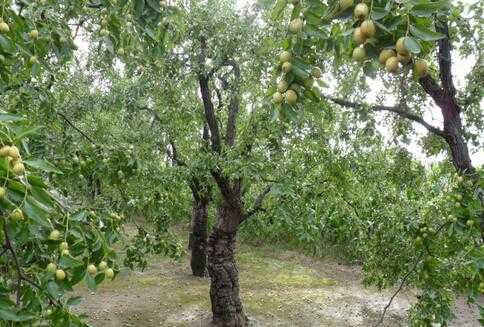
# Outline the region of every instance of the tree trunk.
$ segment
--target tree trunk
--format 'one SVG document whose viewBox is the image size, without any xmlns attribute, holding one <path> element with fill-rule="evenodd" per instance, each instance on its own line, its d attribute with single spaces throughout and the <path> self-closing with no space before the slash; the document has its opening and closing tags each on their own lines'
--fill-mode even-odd
<svg viewBox="0 0 484 327">
<path fill-rule="evenodd" d="M 458 115 L 452 119 L 448 121 L 444 121 L 444 129 L 446 142 L 448 143 L 450 150 L 453 164 L 457 171 L 461 174 L 470 176 L 475 174 L 475 170 L 472 165 L 467 145 L 462 134 L 462 130 L 460 117 Z"/>
<path fill-rule="evenodd" d="M 241 216 L 241 212 L 240 208 L 232 208 L 224 200 L 218 209 L 218 221 L 209 238 L 207 251 L 208 257 L 208 271 L 211 279 L 210 292 L 214 324 L 218 327 L 241 327 L 246 326 L 247 320 L 239 294 L 239 289 L 238 272 L 234 256 L 236 233 Z"/>
<path fill-rule="evenodd" d="M 444 126 L 445 140 L 449 147 L 453 164 L 456 170 L 460 175 L 464 175 L 478 182 L 480 178 L 472 164 L 467 144 L 463 136 L 462 125 L 460 114 L 460 109 L 454 99 L 446 94 L 446 95 L 441 98 L 439 102 L 436 101 L 440 108 L 444 119 Z M 484 241 L 484 215 L 481 214 L 478 218 L 478 221 L 481 233 L 481 237 Z M 482 204 L 484 201 L 482 196 L 480 200 Z"/>
<path fill-rule="evenodd" d="M 194 200 L 192 219 L 191 230 L 189 237 L 189 248 L 191 251 L 191 269 L 194 276 L 205 277 L 207 270 L 206 263 L 207 265 L 206 253 L 208 230 L 207 232 L 208 212 L 208 199 L 204 198 L 198 200 Z"/>
</svg>

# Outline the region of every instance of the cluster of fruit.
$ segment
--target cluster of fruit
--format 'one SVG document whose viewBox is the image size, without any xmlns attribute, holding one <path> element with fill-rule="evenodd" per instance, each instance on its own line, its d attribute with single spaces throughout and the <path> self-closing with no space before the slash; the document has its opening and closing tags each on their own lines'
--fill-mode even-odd
<svg viewBox="0 0 484 327">
<path fill-rule="evenodd" d="M 3 146 L 0 150 L 0 157 L 2 158 L 6 158 L 6 159 L 9 163 L 12 172 L 16 175 L 20 175 L 24 174 L 25 170 L 25 167 L 22 161 L 22 159 L 19 150 L 16 146 L 12 145 L 14 146 Z"/>
<path fill-rule="evenodd" d="M 5 34 L 10 32 L 10 27 L 7 22 L 5 22 L 1 17 L 0 19 L 0 34 Z M 39 37 L 39 31 L 36 29 L 34 29 L 29 32 L 29 37 L 34 41 L 38 39 Z M 29 61 L 30 65 L 39 64 L 39 60 L 38 60 L 37 56 L 33 55 L 29 57 Z M 6 58 L 2 55 L 0 55 L 0 62 L 4 62 Z"/>
<path fill-rule="evenodd" d="M 110 279 L 114 278 L 114 270 L 108 267 L 107 261 L 101 261 L 97 267 L 93 264 L 89 264 L 86 269 L 86 270 L 91 276 L 95 276 L 99 271 L 104 272 L 106 277 Z M 46 270 L 51 273 L 55 274 L 55 278 L 59 281 L 63 281 L 67 277 L 66 272 L 62 269 L 58 268 L 55 263 L 52 262 L 47 265 Z M 66 256 L 70 255 L 69 251 L 69 247 L 68 242 L 64 241 L 59 244 L 59 249 L 62 256 Z M 59 241 L 61 238 L 61 232 L 55 229 L 50 232 L 49 239 L 53 241 Z"/>
<path fill-rule="evenodd" d="M 25 173 L 25 167 L 22 160 L 19 150 L 16 146 L 3 146 L 0 150 L 0 157 L 7 161 L 11 171 L 16 175 L 21 175 Z M 25 219 L 23 212 L 20 208 L 16 208 L 10 213 L 9 217 L 14 221 L 21 221 Z M 7 189 L 4 187 L 0 187 L 0 200 L 6 199 L 7 194 Z"/>
<path fill-rule="evenodd" d="M 279 56 L 281 68 L 283 75 L 277 85 L 277 90 L 273 95 L 272 100 L 274 104 L 281 104 L 284 102 L 290 105 L 294 105 L 297 103 L 300 93 L 303 89 L 312 90 L 314 83 L 314 78 L 319 79 L 321 76 L 321 70 L 315 66 L 311 71 L 310 74 L 295 74 L 294 72 L 295 68 L 293 64 L 293 54 L 288 51 L 283 51 Z M 289 25 L 289 32 L 293 34 L 298 34 L 302 32 L 304 23 L 302 19 L 298 17 L 292 20 Z M 301 2 L 298 0 L 293 0 L 292 2 L 295 7 Z M 288 80 L 292 80 L 292 84 L 289 84 Z"/>
<path fill-rule="evenodd" d="M 407 65 L 413 61 L 414 65 L 413 67 L 414 73 L 418 78 L 424 77 L 428 72 L 428 66 L 425 60 L 421 59 L 413 59 L 409 51 L 406 46 L 406 37 L 400 37 L 397 41 L 394 48 L 386 48 L 381 50 L 378 60 L 381 64 L 385 66 L 386 71 L 390 73 L 394 73 L 398 72 L 400 65 Z M 354 60 L 360 62 L 365 60 L 367 56 L 364 46 L 365 43 L 372 40 L 376 33 L 376 27 L 374 23 L 369 17 L 369 7 L 364 3 L 358 3 L 354 9 L 354 17 L 358 24 L 360 23 L 359 27 L 356 27 L 353 33 L 353 39 L 357 46 L 353 49 L 352 56 Z"/>
</svg>

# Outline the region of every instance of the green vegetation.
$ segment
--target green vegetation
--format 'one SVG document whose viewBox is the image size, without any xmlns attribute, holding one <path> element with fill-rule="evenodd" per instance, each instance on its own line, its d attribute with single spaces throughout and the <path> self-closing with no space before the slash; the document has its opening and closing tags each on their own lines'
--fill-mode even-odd
<svg viewBox="0 0 484 327">
<path fill-rule="evenodd" d="M 0 326 L 86 326 L 88 321 L 74 307 L 83 301 L 75 292 L 88 296 L 102 284 L 113 297 L 125 287 L 157 290 L 148 303 L 161 303 L 165 309 L 144 317 L 156 323 L 183 324 L 180 306 L 221 326 L 246 326 L 252 317 L 268 324 L 273 314 L 289 324 L 300 318 L 310 324 L 337 324 L 351 318 L 352 298 L 386 294 L 385 300 L 357 310 L 367 312 L 354 325 L 405 320 L 411 326 L 446 326 L 454 319 L 456 299 L 464 298 L 481 312 L 473 321 L 483 323 L 484 255 L 483 167 L 479 165 L 483 149 L 482 88 L 482 2 L 440 1 L 256 0 L 242 10 L 234 0 L 0 0 Z M 357 295 L 342 291 L 333 299 L 327 290 L 338 289 L 348 274 L 339 279 L 328 273 L 335 261 L 361 268 L 361 281 L 371 292 L 351 283 Z M 410 289 L 417 295 L 394 321 L 383 309 L 395 288 L 397 298 Z M 189 253 L 183 236 L 172 227 L 191 223 Z M 322 309 L 329 300 L 334 302 L 332 314 Z M 157 266 L 168 271 L 158 276 L 152 272 Z M 206 278 L 189 277 L 188 256 L 192 273 Z"/>
</svg>

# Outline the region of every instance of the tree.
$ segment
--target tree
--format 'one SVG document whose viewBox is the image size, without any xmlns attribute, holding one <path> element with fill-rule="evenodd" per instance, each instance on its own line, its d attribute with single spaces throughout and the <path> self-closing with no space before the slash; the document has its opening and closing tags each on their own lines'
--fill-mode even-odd
<svg viewBox="0 0 484 327">
<path fill-rule="evenodd" d="M 469 178 L 469 182 L 464 184 L 459 177 L 460 185 L 456 190 L 463 193 L 448 197 L 448 206 L 452 206 L 457 198 L 456 209 L 451 209 L 458 218 L 451 217 L 446 224 L 440 225 L 436 236 L 448 227 L 450 235 L 454 232 L 452 221 L 474 230 L 476 219 L 480 222 L 481 237 L 483 230 L 481 184 L 479 174 L 471 163 L 468 146 L 462 127 L 461 110 L 452 78 L 451 65 L 451 33 L 449 29 L 449 21 L 454 23 L 453 29 L 455 34 L 474 41 L 475 30 L 463 21 L 460 9 L 443 2 L 396 3 L 384 1 L 372 1 L 369 5 L 363 2 L 356 5 L 351 1 L 335 1 L 327 5 L 314 1 L 293 1 L 287 38 L 283 42 L 284 50 L 281 54 L 277 70 L 282 76 L 277 86 L 270 91 L 276 109 L 283 117 L 301 107 L 308 107 L 307 102 L 322 99 L 354 110 L 360 120 L 365 121 L 367 127 L 374 128 L 374 119 L 368 112 L 388 112 L 422 125 L 432 134 L 444 140 L 447 144 L 452 162 L 457 172 Z M 370 78 L 381 77 L 387 87 L 395 91 L 399 102 L 398 106 L 371 105 L 343 98 L 353 93 L 363 99 L 369 90 L 365 76 Z M 321 88 L 313 87 L 313 78 L 319 78 L 322 73 L 314 65 L 327 67 L 333 64 L 333 70 L 343 77 L 335 79 L 340 83 L 334 89 L 340 88 L 343 97 L 322 95 Z M 421 111 L 425 98 L 422 93 L 430 97 L 440 109 L 443 122 L 443 129 L 433 126 L 422 118 Z M 466 99 L 469 109 L 464 113 L 469 119 L 468 132 L 475 126 L 483 126 L 479 119 L 474 119 L 481 97 L 472 92 L 472 86 L 468 86 L 469 93 L 474 94 Z M 440 86 L 435 80 L 426 60 L 434 54 L 436 55 L 436 64 L 440 78 Z M 272 18 L 281 19 L 288 1 L 277 1 L 272 13 Z M 474 260 L 478 260 L 480 242 L 474 239 L 472 244 Z M 417 259 L 414 267 L 402 277 L 403 283 L 417 270 L 421 259 Z M 387 73 L 395 74 L 401 72 L 398 78 L 378 72 L 378 61 L 384 66 Z M 420 88 L 416 88 L 409 76 L 411 68 Z M 425 314 L 415 318 L 428 324 L 431 319 Z M 442 294 L 441 284 L 436 283 L 431 291 Z M 420 243 L 423 235 L 428 236 L 424 228 L 416 238 L 416 243 Z M 479 16 L 480 10 L 474 4 L 471 8 L 471 14 Z M 350 64 L 345 61 L 346 53 L 357 63 Z M 476 289 L 482 277 L 474 279 L 472 288 Z M 456 251 L 463 250 L 463 244 L 451 246 Z M 475 50 L 476 57 L 481 58 L 481 50 Z M 433 319 L 449 319 L 445 314 Z M 427 306 L 430 297 L 422 297 Z M 446 258 L 452 254 L 448 253 L 441 257 Z M 425 305 L 421 305 L 419 310 L 424 310 Z"/>
</svg>

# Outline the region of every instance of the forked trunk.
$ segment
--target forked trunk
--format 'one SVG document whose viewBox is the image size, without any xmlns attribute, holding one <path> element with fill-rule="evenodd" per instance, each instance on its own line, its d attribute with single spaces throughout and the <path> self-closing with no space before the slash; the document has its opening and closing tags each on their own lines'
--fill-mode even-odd
<svg viewBox="0 0 484 327">
<path fill-rule="evenodd" d="M 207 272 L 207 254 L 206 254 L 208 230 L 207 231 L 208 213 L 208 199 L 203 198 L 200 200 L 194 200 L 192 219 L 191 230 L 189 237 L 189 247 L 191 251 L 191 269 L 194 276 L 205 277 Z"/>
<path fill-rule="evenodd" d="M 208 256 L 208 271 L 211 279 L 210 292 L 214 324 L 218 327 L 241 327 L 246 326 L 247 318 L 244 312 L 241 300 L 239 294 L 239 288 L 238 271 L 236 265 L 234 254 L 237 228 L 240 221 L 240 210 L 232 208 L 223 202 L 218 209 L 218 221 L 211 234 L 208 240 L 207 254 Z"/>
</svg>

